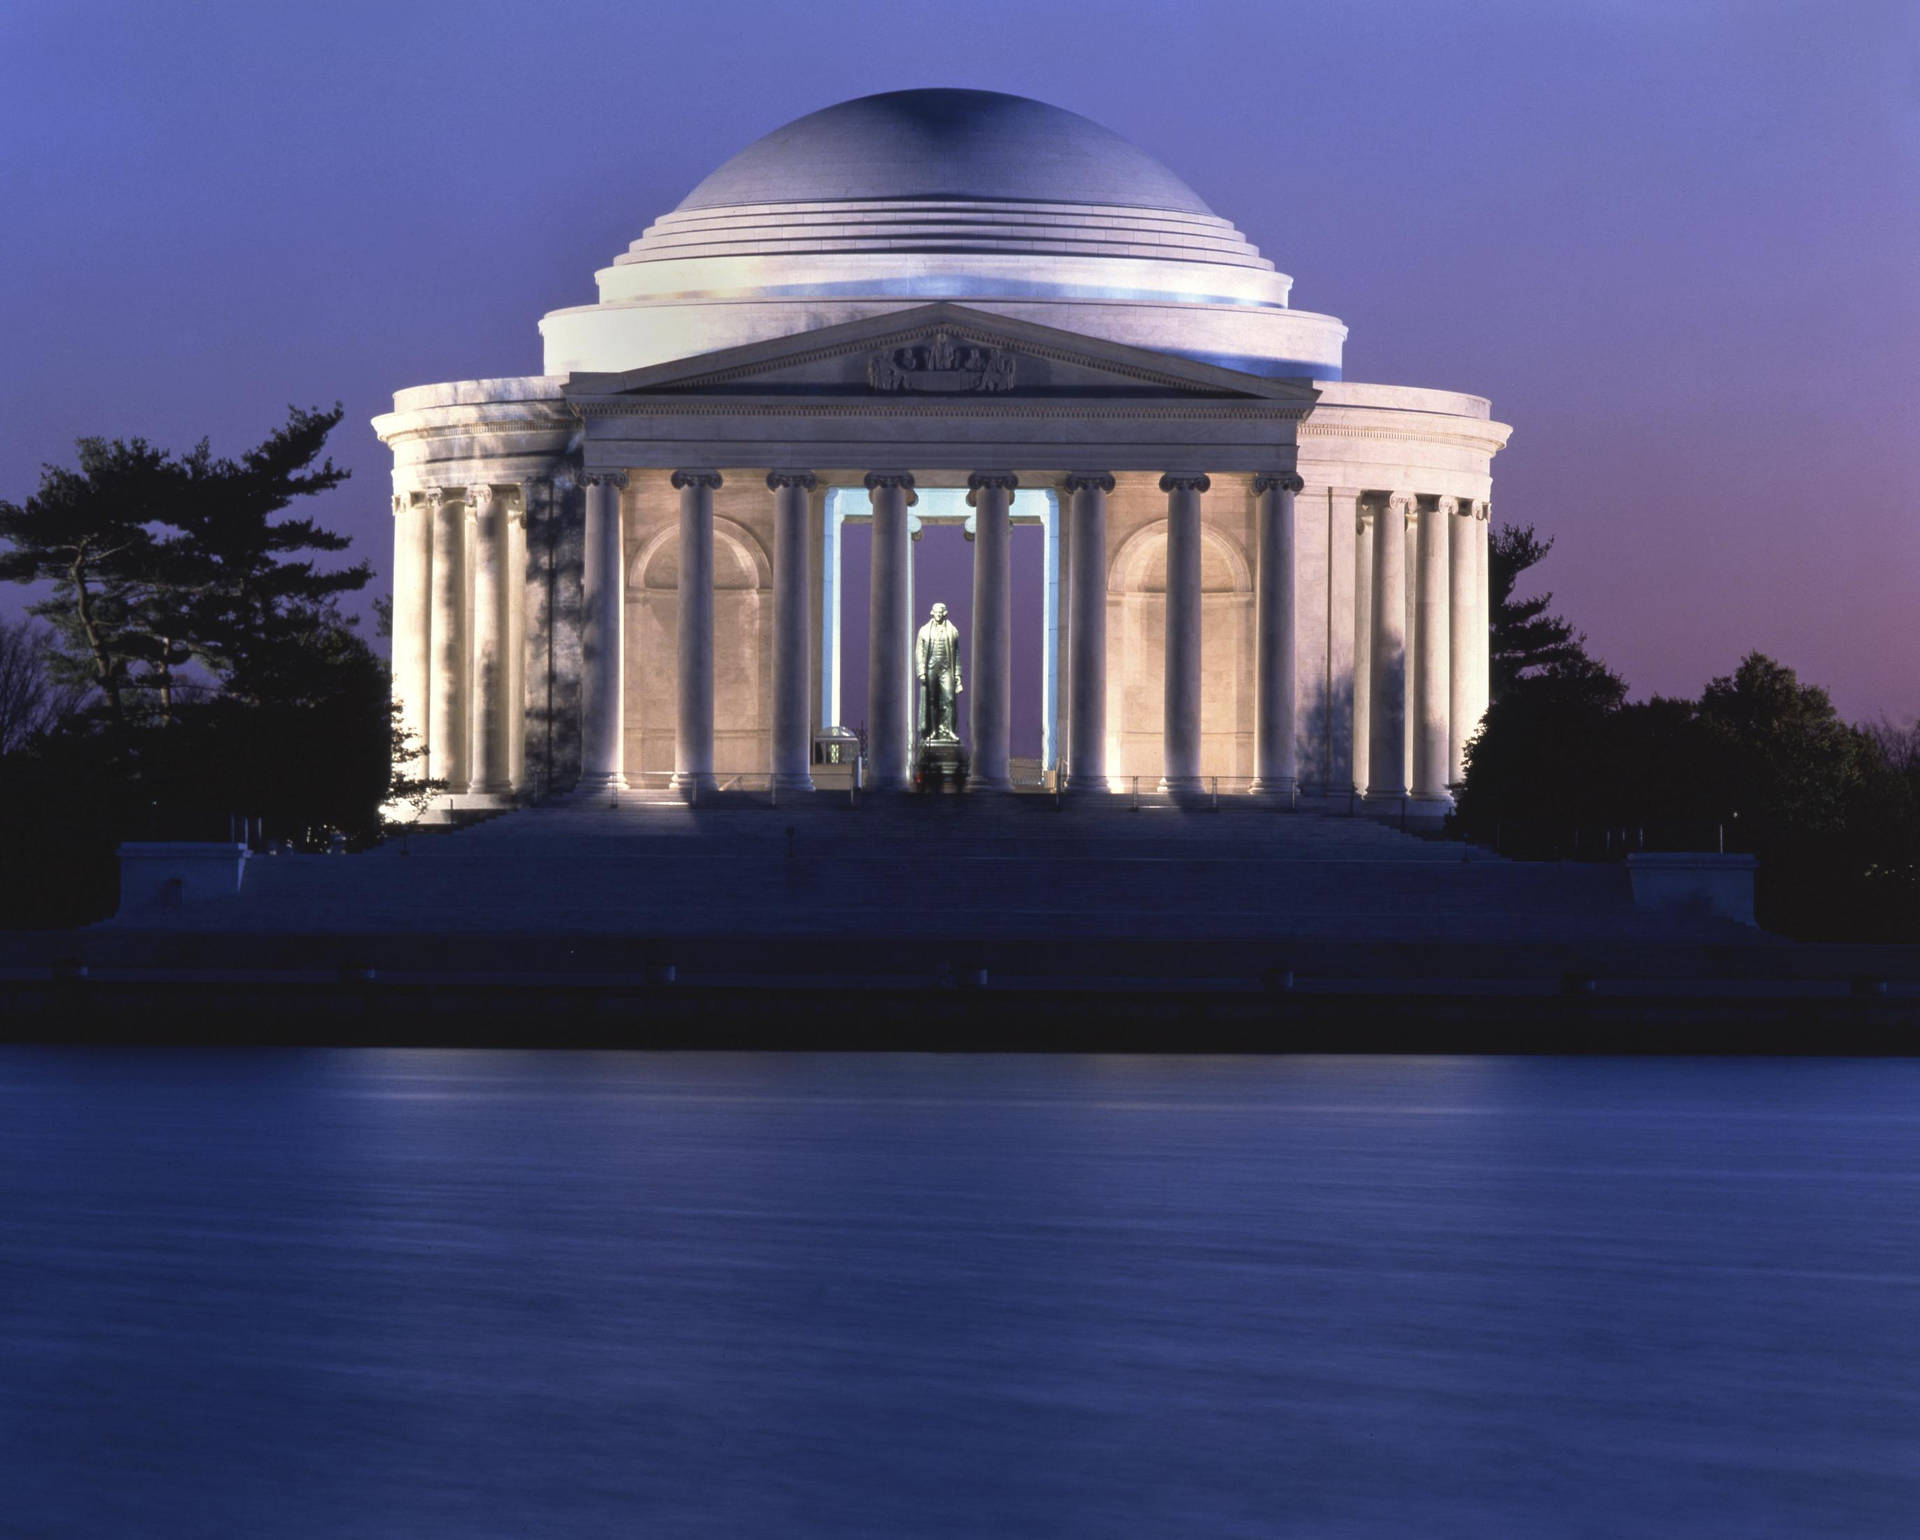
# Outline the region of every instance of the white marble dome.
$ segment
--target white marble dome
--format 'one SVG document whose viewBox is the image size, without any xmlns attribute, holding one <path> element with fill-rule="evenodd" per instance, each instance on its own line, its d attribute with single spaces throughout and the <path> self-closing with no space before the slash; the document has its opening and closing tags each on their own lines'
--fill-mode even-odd
<svg viewBox="0 0 1920 1540">
<path fill-rule="evenodd" d="M 1166 166 L 1087 118 L 1027 98 L 974 90 L 925 89 L 862 97 L 807 115 L 761 138 L 720 167 L 598 274 L 599 303 L 551 312 L 542 322 L 546 374 L 625 370 L 942 300 L 1258 374 L 1338 379 L 1345 328 L 1335 319 L 1289 307 L 1290 280 Z"/>
</svg>

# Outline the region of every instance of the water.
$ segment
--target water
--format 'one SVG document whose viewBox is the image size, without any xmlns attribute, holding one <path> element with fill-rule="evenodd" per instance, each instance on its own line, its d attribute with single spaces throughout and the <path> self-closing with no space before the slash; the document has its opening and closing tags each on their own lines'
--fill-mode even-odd
<svg viewBox="0 0 1920 1540">
<path fill-rule="evenodd" d="M 1903 1535 L 1920 1523 L 1920 1062 L 705 1056 L 417 1052 L 0 1052 L 0 1534 L 48 1536 L 1088 1536 Z"/>
</svg>

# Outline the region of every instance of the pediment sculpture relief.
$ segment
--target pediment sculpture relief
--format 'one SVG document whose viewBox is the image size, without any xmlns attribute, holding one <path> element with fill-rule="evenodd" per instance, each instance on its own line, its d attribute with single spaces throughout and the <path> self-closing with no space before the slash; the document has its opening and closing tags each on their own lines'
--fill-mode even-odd
<svg viewBox="0 0 1920 1540">
<path fill-rule="evenodd" d="M 1016 368 L 1016 354 L 990 346 L 966 344 L 945 332 L 936 332 L 926 343 L 888 349 L 871 355 L 868 364 L 868 381 L 874 390 L 943 393 L 1002 392 L 1013 388 Z"/>
</svg>

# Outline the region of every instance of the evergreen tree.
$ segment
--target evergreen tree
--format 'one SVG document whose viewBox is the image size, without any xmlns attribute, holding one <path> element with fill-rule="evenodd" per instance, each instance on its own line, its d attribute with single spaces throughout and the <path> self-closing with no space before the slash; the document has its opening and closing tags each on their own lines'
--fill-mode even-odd
<svg viewBox="0 0 1920 1540">
<path fill-rule="evenodd" d="M 23 505 L 0 499 L 0 581 L 50 583 L 52 596 L 29 607 L 29 613 L 52 622 L 58 639 L 51 661 L 57 678 L 97 689 L 114 724 L 123 724 L 139 661 L 150 652 L 145 611 L 149 576 L 158 563 L 152 529 L 172 505 L 178 470 L 168 454 L 139 439 L 127 441 L 82 438 L 78 443 L 78 470 L 46 464 L 38 492 Z"/>
<path fill-rule="evenodd" d="M 322 457 L 326 439 L 342 416 L 338 405 L 328 412 L 291 409 L 284 425 L 238 459 L 215 457 L 205 442 L 177 457 L 141 441 L 82 440 L 76 467 L 46 466 L 37 492 L 22 503 L 0 502 L 0 579 L 48 584 L 51 593 L 31 608 L 53 628 L 39 645 L 54 679 L 85 687 L 92 705 L 64 730 L 27 732 L 27 747 L 0 756 L 0 867 L 15 879 L 0 892 L 0 924 L 76 923 L 112 911 L 115 844 L 128 838 L 221 838 L 234 814 L 264 818 L 269 837 L 323 849 L 336 833 L 359 845 L 379 838 L 383 805 L 430 796 L 425 783 L 394 781 L 391 768 L 401 743 L 385 664 L 338 609 L 338 599 L 370 581 L 365 562 L 323 571 L 319 560 L 349 547 L 347 538 L 286 512 L 298 500 L 338 486 L 347 474 Z"/>
<path fill-rule="evenodd" d="M 349 475 L 328 460 L 314 464 L 342 413 L 338 405 L 328 413 L 290 408 L 288 423 L 238 460 L 213 458 L 204 439 L 182 462 L 182 500 L 173 524 L 178 533 L 170 543 L 191 598 L 185 610 L 193 656 L 220 676 L 225 694 L 246 701 L 265 701 L 285 693 L 288 671 L 297 676 L 337 597 L 364 588 L 373 573 L 365 561 L 336 571 L 319 571 L 311 553 L 344 552 L 352 542 L 308 519 L 275 519 L 296 500 L 332 489 Z"/>
<path fill-rule="evenodd" d="M 296 499 L 329 490 L 347 478 L 330 460 L 314 465 L 343 411 L 290 410 L 287 423 L 237 461 L 213 457 L 205 440 L 181 458 L 141 441 L 82 439 L 77 469 L 44 466 L 40 489 L 22 505 L 0 500 L 0 580 L 51 583 L 53 592 L 29 611 L 53 623 L 58 641 L 54 664 L 61 677 L 96 687 L 115 726 L 148 712 L 164 723 L 173 720 L 182 669 L 198 664 L 227 695 L 255 701 L 271 700 L 316 625 L 325 624 L 337 596 L 363 588 L 372 575 L 366 563 L 331 572 L 318 571 L 311 554 L 343 551 L 350 542 L 307 519 L 275 519 Z"/>
<path fill-rule="evenodd" d="M 1502 525 L 1491 537 L 1488 556 L 1491 611 L 1491 698 L 1498 701 L 1519 679 L 1585 661 L 1585 634 L 1576 634 L 1571 624 L 1549 610 L 1553 596 L 1549 591 L 1527 599 L 1513 598 L 1521 574 L 1544 559 L 1552 549 L 1553 539 L 1539 540 L 1533 526 Z"/>
</svg>

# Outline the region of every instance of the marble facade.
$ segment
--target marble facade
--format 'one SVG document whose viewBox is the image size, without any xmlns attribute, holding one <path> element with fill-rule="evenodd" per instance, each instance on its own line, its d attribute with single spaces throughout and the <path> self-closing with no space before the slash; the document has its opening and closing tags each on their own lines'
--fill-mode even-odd
<svg viewBox="0 0 1920 1540">
<path fill-rule="evenodd" d="M 1005 557 L 1013 490 L 1050 494 L 1059 526 L 1060 662 L 1049 744 L 1074 791 L 1165 784 L 1416 818 L 1439 816 L 1487 697 L 1487 540 L 1491 460 L 1508 437 L 1481 397 L 1340 379 L 1340 323 L 1286 308 L 1288 281 L 1188 193 L 1170 192 L 1084 119 L 990 93 L 921 92 L 843 104 L 815 120 L 887 102 L 938 149 L 942 117 L 1085 140 L 1083 163 L 1154 204 L 1051 198 L 962 138 L 950 159 L 869 167 L 875 187 L 834 200 L 809 193 L 804 171 L 869 140 L 787 134 L 786 208 L 749 200 L 768 189 L 725 167 L 602 276 L 602 303 L 548 318 L 548 373 L 406 389 L 375 427 L 395 453 L 395 693 L 455 805 L 500 805 L 577 786 L 670 785 L 691 796 L 740 776 L 799 790 L 822 718 L 827 498 L 862 496 L 874 517 L 873 691 L 840 714 L 868 726 L 871 783 L 903 785 L 910 751 L 911 511 L 922 489 L 966 488 L 974 522 L 975 616 L 962 718 L 978 791 L 1005 789 L 1008 668 Z M 974 251 L 949 250 L 964 215 Z M 1082 238 L 1042 240 L 1046 221 Z"/>
</svg>

